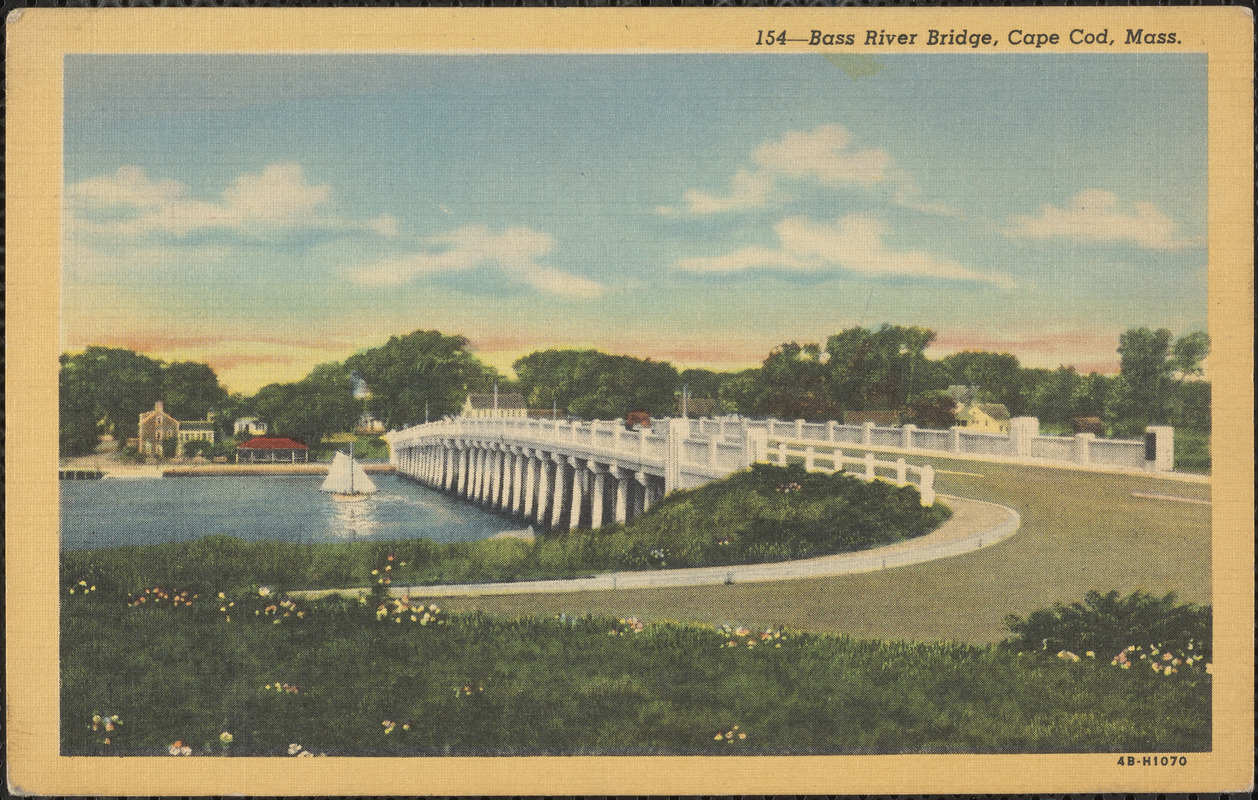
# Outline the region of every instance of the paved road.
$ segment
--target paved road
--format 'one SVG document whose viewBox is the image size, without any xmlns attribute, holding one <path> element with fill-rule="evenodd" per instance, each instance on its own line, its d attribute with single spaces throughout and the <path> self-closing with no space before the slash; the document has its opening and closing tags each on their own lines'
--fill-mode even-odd
<svg viewBox="0 0 1258 800">
<path fill-rule="evenodd" d="M 583 578 L 541 580 L 504 583 L 459 584 L 392 588 L 392 595 L 420 595 L 427 597 L 545 594 L 644 588 L 725 585 L 835 576 L 870 572 L 939 559 L 988 547 L 1013 535 L 1019 529 L 1020 519 L 1015 511 L 1003 505 L 945 495 L 942 499 L 953 509 L 953 516 L 936 531 L 921 537 L 866 551 L 838 554 L 802 560 L 776 563 L 609 573 Z M 336 594 L 355 597 L 368 592 L 366 588 L 300 593 L 308 597 Z"/>
</svg>

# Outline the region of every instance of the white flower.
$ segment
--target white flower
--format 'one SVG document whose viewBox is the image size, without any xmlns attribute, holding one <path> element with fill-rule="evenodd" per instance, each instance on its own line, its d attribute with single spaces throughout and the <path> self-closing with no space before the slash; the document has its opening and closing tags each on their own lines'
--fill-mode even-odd
<svg viewBox="0 0 1258 800">
<path fill-rule="evenodd" d="M 291 756 L 298 754 L 302 749 L 302 745 L 295 743 L 290 743 L 288 747 L 288 754 Z"/>
<path fill-rule="evenodd" d="M 267 597 L 271 595 L 272 591 L 269 587 L 263 586 L 259 588 L 258 592 L 261 597 Z"/>
</svg>

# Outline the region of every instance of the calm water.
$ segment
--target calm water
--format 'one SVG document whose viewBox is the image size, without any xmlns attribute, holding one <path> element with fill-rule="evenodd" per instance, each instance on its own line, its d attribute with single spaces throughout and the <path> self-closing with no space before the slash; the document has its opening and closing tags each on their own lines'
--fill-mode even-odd
<svg viewBox="0 0 1258 800">
<path fill-rule="evenodd" d="M 523 524 L 391 475 L 372 475 L 380 491 L 362 502 L 337 502 L 319 490 L 323 475 L 290 475 L 282 476 L 237 476 L 137 479 L 111 479 L 59 482 L 62 528 L 60 549 L 67 550 L 193 540 L 210 534 L 225 534 L 247 540 L 268 539 L 305 542 L 353 541 L 425 538 L 441 542 L 477 540 L 503 530 L 523 528 Z"/>
</svg>

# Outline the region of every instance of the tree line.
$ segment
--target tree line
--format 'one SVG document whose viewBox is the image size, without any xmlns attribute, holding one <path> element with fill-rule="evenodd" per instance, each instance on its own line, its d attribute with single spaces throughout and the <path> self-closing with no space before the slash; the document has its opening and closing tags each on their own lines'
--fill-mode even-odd
<svg viewBox="0 0 1258 800">
<path fill-rule="evenodd" d="M 330 434 L 352 430 L 365 412 L 392 430 L 458 413 L 469 393 L 520 392 L 531 409 L 554 409 L 580 418 L 618 418 L 639 409 L 657 417 L 676 415 L 678 393 L 712 401 L 714 412 L 813 420 L 841 419 L 844 411 L 890 410 L 919 425 L 942 428 L 952 424 L 953 403 L 943 391 L 955 384 L 979 387 L 979 400 L 1006 405 L 1011 415 L 1037 415 L 1047 426 L 1068 426 L 1075 417 L 1100 417 L 1112 435 L 1131 435 L 1149 424 L 1168 424 L 1202 430 L 1210 426 L 1210 383 L 1199 379 L 1211 342 L 1203 331 L 1176 338 L 1166 329 L 1133 328 L 1119 336 L 1121 364 L 1119 375 L 1083 374 L 1064 366 L 1054 370 L 1022 367 L 1014 354 L 967 350 L 934 360 L 924 355 L 937 334 L 927 328 L 884 325 L 877 328 L 852 327 L 828 337 L 824 344 L 789 342 L 773 348 L 759 367 L 738 371 L 678 370 L 671 363 L 583 349 L 537 351 L 514 361 L 515 380 L 478 360 L 465 337 L 418 329 L 340 361 L 319 365 L 298 382 L 267 384 L 251 396 L 227 392 L 209 365 L 192 362 L 164 362 L 126 349 L 91 346 L 79 353 L 60 356 L 60 448 L 63 455 L 91 453 L 101 432 L 121 441 L 137 435 L 138 416 L 163 399 L 166 411 L 180 421 L 213 417 L 219 442 L 231 440 L 235 420 L 250 415 L 268 423 L 270 433 L 315 445 Z"/>
</svg>

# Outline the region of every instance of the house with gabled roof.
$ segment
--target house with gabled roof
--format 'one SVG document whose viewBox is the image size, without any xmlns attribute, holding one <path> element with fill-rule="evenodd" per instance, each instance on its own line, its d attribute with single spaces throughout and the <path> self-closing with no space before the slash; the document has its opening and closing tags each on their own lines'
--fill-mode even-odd
<svg viewBox="0 0 1258 800">
<path fill-rule="evenodd" d="M 514 417 L 523 418 L 528 416 L 528 409 L 523 395 L 518 393 L 499 393 L 495 392 L 480 394 L 476 393 L 468 394 L 464 405 L 459 416 L 477 418 L 506 417 Z"/>
<path fill-rule="evenodd" d="M 213 420 L 180 421 L 164 411 L 164 401 L 158 400 L 152 410 L 139 415 L 138 433 L 136 444 L 138 450 L 142 455 L 160 457 L 166 454 L 166 442 L 175 441 L 175 454 L 181 454 L 184 446 L 188 441 L 199 440 L 212 443 L 216 440 Z"/>
</svg>

